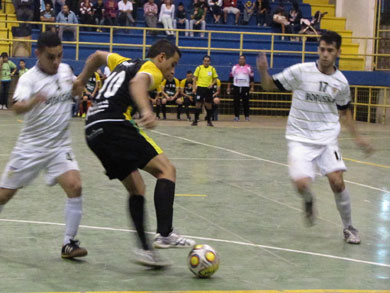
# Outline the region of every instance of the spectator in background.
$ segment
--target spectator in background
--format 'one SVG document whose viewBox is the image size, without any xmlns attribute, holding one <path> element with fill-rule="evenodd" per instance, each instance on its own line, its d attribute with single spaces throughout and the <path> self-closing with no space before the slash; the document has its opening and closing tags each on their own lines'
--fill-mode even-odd
<svg viewBox="0 0 390 293">
<path fill-rule="evenodd" d="M 17 68 L 15 64 L 13 62 L 8 59 L 8 55 L 5 51 L 1 55 L 0 63 L 1 73 L 1 88 L 0 105 L 0 109 L 8 109 L 8 99 L 9 89 L 11 82 L 11 78 L 16 72 Z"/>
<path fill-rule="evenodd" d="M 223 1 L 221 0 L 209 0 L 208 3 L 209 8 L 211 13 L 212 13 L 214 23 L 216 24 L 220 22 L 220 20 L 222 13 L 222 7 Z"/>
<path fill-rule="evenodd" d="M 249 23 L 252 16 L 255 12 L 256 0 L 242 0 L 244 8 L 243 10 L 244 14 L 243 15 L 243 24 L 246 25 Z"/>
<path fill-rule="evenodd" d="M 206 29 L 206 26 L 204 9 L 198 6 L 194 6 L 194 10 L 192 15 L 191 16 L 190 26 L 190 30 L 197 30 L 201 29 L 203 31 Z M 203 37 L 205 36 L 204 32 L 200 32 L 200 36 Z M 195 32 L 191 31 L 190 34 L 191 37 L 193 37 Z"/>
<path fill-rule="evenodd" d="M 245 119 L 247 121 L 249 121 L 249 95 L 254 89 L 254 73 L 250 65 L 246 63 L 246 58 L 244 55 L 240 55 L 238 64 L 233 66 L 229 77 L 229 81 L 227 89 L 227 94 L 230 95 L 231 89 L 231 84 L 233 83 L 234 112 L 235 116 L 234 121 L 239 121 L 240 111 L 240 100 L 242 99 L 243 103 Z"/>
<path fill-rule="evenodd" d="M 286 12 L 285 11 L 284 6 L 281 2 L 278 7 L 275 10 L 273 16 L 273 21 L 275 26 L 280 28 L 282 33 L 284 34 L 287 33 L 291 33 L 290 23 L 287 18 Z M 282 36 L 281 39 L 284 40 L 286 36 Z"/>
<path fill-rule="evenodd" d="M 175 28 L 183 29 L 188 30 L 189 28 L 189 21 L 187 18 L 186 12 L 184 6 L 185 5 L 181 2 L 180 2 L 177 8 L 176 15 L 175 24 Z M 186 31 L 184 36 L 188 36 L 190 32 Z"/>
<path fill-rule="evenodd" d="M 93 13 L 94 23 L 97 25 L 104 25 L 104 16 L 105 8 L 103 0 L 98 0 L 93 6 Z M 97 28 L 96 32 L 102 32 L 102 30 L 101 28 Z"/>
<path fill-rule="evenodd" d="M 197 6 L 202 9 L 203 9 L 203 10 L 205 17 L 206 17 L 208 9 L 208 5 L 206 0 L 199 0 L 196 5 L 195 5 L 195 1 L 194 3 L 194 7 L 195 6 Z"/>
<path fill-rule="evenodd" d="M 50 23 L 55 23 L 55 14 L 53 9 L 52 8 L 50 3 L 46 3 L 45 6 L 45 10 L 43 10 L 40 14 L 40 20 L 41 22 Z M 45 31 L 49 31 L 56 32 L 56 30 L 55 25 L 45 25 Z"/>
<path fill-rule="evenodd" d="M 175 18 L 175 6 L 176 5 L 172 4 L 172 0 L 165 0 L 165 3 L 162 4 L 161 7 L 159 18 L 159 22 L 161 22 L 166 30 L 166 34 L 169 35 L 174 35 L 174 32 L 169 30 L 174 28 L 173 27 L 173 21 Z"/>
<path fill-rule="evenodd" d="M 57 23 L 61 23 L 78 24 L 78 22 L 77 17 L 73 11 L 70 11 L 68 5 L 63 5 L 62 10 L 57 16 L 56 21 Z M 76 26 L 68 26 L 60 25 L 59 28 L 58 34 L 61 40 L 63 39 L 63 32 L 65 31 L 69 31 L 73 32 L 73 39 L 75 39 L 76 35 Z"/>
<path fill-rule="evenodd" d="M 93 24 L 93 6 L 90 0 L 83 0 L 80 4 L 79 15 L 81 24 Z M 81 29 L 87 30 L 91 30 L 91 28 L 89 27 L 84 27 Z"/>
<path fill-rule="evenodd" d="M 144 5 L 144 18 L 146 23 L 148 27 L 152 28 L 156 28 L 158 19 L 157 16 L 158 12 L 158 8 L 157 4 L 154 3 L 154 0 L 148 0 Z M 158 31 L 153 31 L 155 30 L 151 31 L 147 31 L 152 35 L 157 35 L 158 33 Z"/>
<path fill-rule="evenodd" d="M 34 15 L 34 0 L 13 0 L 16 16 L 18 21 L 33 21 Z M 21 23 L 18 27 L 23 28 L 30 30 L 31 30 L 31 24 L 27 24 Z"/>
<path fill-rule="evenodd" d="M 223 10 L 224 14 L 224 22 L 226 25 L 228 18 L 228 14 L 234 14 L 235 16 L 235 25 L 238 25 L 239 23 L 240 11 L 237 7 L 237 0 L 224 0 L 224 6 Z"/>
<path fill-rule="evenodd" d="M 299 6 L 297 2 L 295 1 L 294 0 L 292 9 L 289 11 L 288 20 L 290 22 L 291 32 L 294 34 L 298 34 L 301 28 L 302 11 L 299 8 Z M 300 41 L 299 40 L 299 37 L 294 37 L 291 39 L 296 40 Z"/>
<path fill-rule="evenodd" d="M 119 12 L 118 17 L 118 21 L 120 26 L 133 26 L 135 25 L 135 21 L 132 15 L 133 7 L 133 5 L 131 1 L 125 0 L 121 0 L 118 4 L 118 10 Z"/>
<path fill-rule="evenodd" d="M 104 14 L 105 20 L 106 25 L 113 26 L 115 26 L 117 23 L 116 19 L 117 17 L 118 9 L 118 5 L 116 1 L 114 0 L 106 0 L 105 5 L 105 10 Z"/>
<path fill-rule="evenodd" d="M 25 60 L 21 59 L 19 62 L 19 67 L 18 72 L 19 78 L 25 73 L 28 71 L 28 68 L 26 68 Z"/>
<path fill-rule="evenodd" d="M 270 24 L 270 19 L 271 8 L 269 2 L 269 0 L 257 0 L 255 4 L 255 10 L 257 14 L 257 26 L 266 26 Z"/>
</svg>

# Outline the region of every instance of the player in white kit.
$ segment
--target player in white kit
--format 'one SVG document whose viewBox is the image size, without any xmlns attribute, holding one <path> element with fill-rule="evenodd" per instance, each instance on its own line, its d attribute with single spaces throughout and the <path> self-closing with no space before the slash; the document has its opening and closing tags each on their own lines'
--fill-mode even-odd
<svg viewBox="0 0 390 293">
<path fill-rule="evenodd" d="M 69 65 L 61 63 L 63 50 L 61 42 L 57 35 L 51 31 L 40 34 L 35 53 L 38 60 L 37 64 L 19 79 L 13 98 L 14 102 L 13 109 L 17 114 L 24 114 L 24 123 L 20 134 L 9 161 L 2 175 L 0 186 L 0 212 L 3 207 L 16 193 L 19 189 L 26 186 L 37 177 L 40 171 L 44 170 L 47 184 L 52 185 L 59 183 L 67 195 L 67 199 L 65 207 L 65 234 L 61 254 L 63 258 L 81 257 L 87 255 L 87 250 L 79 246 L 79 242 L 75 238 L 82 216 L 82 196 L 80 175 L 78 166 L 71 148 L 71 143 L 69 131 L 69 124 L 71 117 L 73 74 Z"/>
<path fill-rule="evenodd" d="M 337 138 L 340 131 L 339 117 L 343 118 L 347 127 L 354 138 L 356 144 L 369 154 L 372 150 L 371 145 L 360 137 L 355 127 L 349 106 L 351 101 L 348 81 L 342 73 L 336 68 L 335 63 L 340 54 L 341 36 L 334 32 L 329 31 L 322 35 L 318 48 L 319 59 L 315 62 L 298 64 L 294 65 L 271 77 L 268 72 L 268 63 L 264 53 L 260 54 L 257 61 L 258 70 L 261 76 L 262 87 L 266 90 L 272 90 L 293 91 L 292 103 L 287 123 L 286 136 L 288 147 L 289 173 L 295 187 L 304 200 L 305 218 L 309 225 L 313 225 L 316 212 L 314 206 L 315 199 L 310 188 L 311 183 L 315 178 L 316 169 L 323 175 L 327 176 L 331 188 L 334 193 L 337 207 L 343 223 L 343 231 L 345 242 L 353 244 L 360 244 L 360 238 L 358 232 L 352 225 L 350 196 L 343 179 L 343 172 L 347 170 L 339 150 Z"/>
</svg>

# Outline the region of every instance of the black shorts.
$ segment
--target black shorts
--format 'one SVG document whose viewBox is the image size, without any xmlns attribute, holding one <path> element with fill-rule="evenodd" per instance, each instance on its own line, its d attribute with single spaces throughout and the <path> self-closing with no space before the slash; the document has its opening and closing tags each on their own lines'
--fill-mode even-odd
<svg viewBox="0 0 390 293">
<path fill-rule="evenodd" d="M 106 175 L 111 179 L 115 179 L 124 180 L 129 174 L 138 169 L 143 169 L 149 161 L 159 154 L 163 152 L 151 138 L 133 122 L 129 121 L 118 122 L 102 122 L 94 124 L 86 128 L 85 132 L 87 144 L 99 159 L 103 165 L 106 171 Z"/>
<path fill-rule="evenodd" d="M 196 103 L 202 103 L 204 102 L 208 103 L 212 103 L 213 99 L 213 90 L 206 87 L 197 87 L 195 99 Z"/>
</svg>

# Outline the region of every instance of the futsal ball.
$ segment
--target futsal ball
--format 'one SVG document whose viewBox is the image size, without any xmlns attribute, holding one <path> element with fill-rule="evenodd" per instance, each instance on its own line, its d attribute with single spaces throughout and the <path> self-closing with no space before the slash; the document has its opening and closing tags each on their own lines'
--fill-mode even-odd
<svg viewBox="0 0 390 293">
<path fill-rule="evenodd" d="M 214 274 L 218 270 L 220 261 L 219 257 L 216 251 L 209 245 L 199 244 L 200 245 L 195 245 L 188 255 L 188 266 L 191 272 L 195 274 L 198 278 L 208 278 Z"/>
</svg>

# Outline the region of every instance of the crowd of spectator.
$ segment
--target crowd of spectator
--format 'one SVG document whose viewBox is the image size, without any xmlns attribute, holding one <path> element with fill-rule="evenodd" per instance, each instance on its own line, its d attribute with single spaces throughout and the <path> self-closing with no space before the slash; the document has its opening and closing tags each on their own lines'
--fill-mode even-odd
<svg viewBox="0 0 390 293">
<path fill-rule="evenodd" d="M 283 33 L 300 33 L 302 26 L 302 13 L 296 0 L 192 0 L 190 5 L 186 2 L 187 8 L 181 1 L 175 5 L 174 0 L 65 0 L 13 0 L 18 20 L 27 21 L 38 20 L 46 23 L 46 30 L 57 30 L 61 39 L 64 32 L 69 31 L 75 34 L 76 26 L 66 25 L 59 26 L 53 23 L 86 24 L 132 27 L 136 25 L 137 7 L 143 7 L 144 20 L 148 28 L 156 28 L 160 22 L 167 36 L 174 35 L 173 29 L 177 28 L 190 30 L 184 34 L 188 36 L 194 36 L 194 30 L 201 30 L 200 36 L 204 38 L 207 21 L 217 24 L 228 23 L 229 14 L 233 15 L 235 24 L 249 25 L 254 17 L 257 26 L 272 26 L 279 29 Z M 293 7 L 286 11 L 284 4 L 291 1 Z M 271 1 L 280 3 L 276 9 L 271 9 Z M 20 27 L 31 31 L 31 25 L 24 24 Z M 95 31 L 102 32 L 102 27 L 93 27 Z M 149 34 L 156 35 L 159 30 L 151 30 Z M 90 28 L 81 26 L 80 30 L 93 30 Z M 38 9 L 38 19 L 33 19 Z"/>
</svg>

